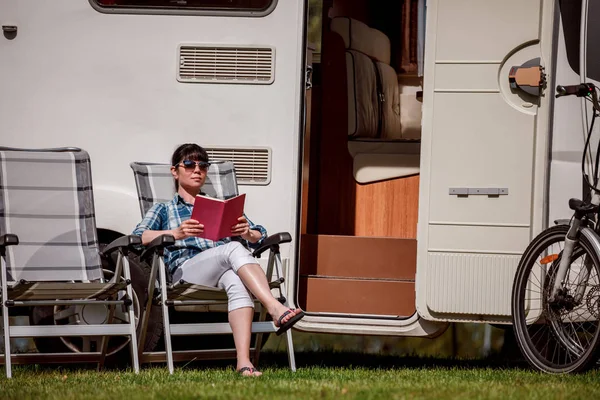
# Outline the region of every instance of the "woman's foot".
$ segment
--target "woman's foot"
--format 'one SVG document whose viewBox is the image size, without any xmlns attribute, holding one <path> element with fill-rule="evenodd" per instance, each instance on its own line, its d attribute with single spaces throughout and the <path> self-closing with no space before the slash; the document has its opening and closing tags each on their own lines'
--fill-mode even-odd
<svg viewBox="0 0 600 400">
<path fill-rule="evenodd" d="M 248 365 L 242 367 L 238 367 L 236 371 L 238 373 L 243 376 L 250 376 L 257 377 L 262 375 L 262 372 L 261 372 L 252 366 L 252 364 L 248 364 Z"/>
<path fill-rule="evenodd" d="M 302 310 L 298 309 L 291 309 L 282 305 L 281 303 L 277 302 L 277 307 L 269 312 L 277 328 L 284 324 L 292 318 L 298 314 L 302 313 Z"/>
<path fill-rule="evenodd" d="M 304 317 L 304 312 L 299 309 L 287 309 L 275 320 L 275 326 L 279 328 L 276 332 L 277 337 L 278 336 L 284 333 L 288 330 L 297 322 Z"/>
</svg>

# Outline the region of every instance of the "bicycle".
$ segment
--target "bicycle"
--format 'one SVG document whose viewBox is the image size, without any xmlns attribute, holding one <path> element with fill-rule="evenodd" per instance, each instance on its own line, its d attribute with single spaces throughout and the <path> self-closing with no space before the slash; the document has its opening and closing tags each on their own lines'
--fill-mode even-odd
<svg viewBox="0 0 600 400">
<path fill-rule="evenodd" d="M 512 319 L 514 332 L 519 348 L 530 365 L 544 372 L 555 373 L 581 372 L 593 366 L 597 359 L 600 343 L 600 225 L 599 220 L 600 190 L 599 186 L 600 142 L 596 153 L 595 163 L 591 165 L 591 174 L 586 174 L 586 153 L 591 155 L 590 141 L 595 120 L 600 112 L 597 89 L 592 83 L 570 86 L 557 86 L 557 97 L 572 95 L 585 98 L 593 103 L 593 114 L 585 144 L 582 161 L 582 175 L 591 195 L 585 200 L 569 199 L 569 208 L 575 212 L 568 223 L 561 222 L 541 232 L 529 245 L 520 259 L 512 289 Z"/>
</svg>

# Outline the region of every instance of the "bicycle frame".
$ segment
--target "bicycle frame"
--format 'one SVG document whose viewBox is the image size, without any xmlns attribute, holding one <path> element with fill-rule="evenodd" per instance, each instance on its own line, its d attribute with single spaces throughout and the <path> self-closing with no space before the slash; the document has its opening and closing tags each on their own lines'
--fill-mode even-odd
<svg viewBox="0 0 600 400">
<path fill-rule="evenodd" d="M 549 302 L 556 301 L 556 296 L 565 285 L 564 281 L 571 261 L 571 257 L 574 249 L 579 240 L 569 238 L 572 233 L 586 236 L 593 246 L 595 251 L 600 255 L 600 235 L 593 229 L 587 226 L 581 227 L 581 219 L 574 218 L 572 222 L 566 239 L 566 243 L 553 286 L 550 293 Z M 580 302 L 582 300 L 591 268 L 590 262 L 586 260 L 585 269 L 582 274 L 578 275 L 577 284 L 577 290 L 573 297 L 576 302 Z M 600 200 L 600 195 L 597 196 Z"/>
<path fill-rule="evenodd" d="M 593 230 L 585 225 L 582 229 L 582 221 L 587 218 L 588 213 L 576 209 L 574 215 L 570 222 L 570 228 L 565 238 L 565 246 L 551 291 L 548 301 L 553 302 L 557 301 L 560 294 L 564 292 L 565 280 L 570 264 L 571 266 L 573 252 L 578 242 L 579 234 L 585 234 L 594 246 L 596 253 L 600 255 L 600 238 L 598 231 L 599 224 L 595 224 L 595 228 Z M 591 266 L 588 259 L 585 263 L 585 267 L 581 274 L 578 274 L 575 293 L 572 294 L 574 302 L 580 302 L 583 298 L 590 272 Z M 600 109 L 597 97 L 596 88 L 593 86 L 579 85 L 578 96 L 587 91 L 592 91 L 593 116 L 588 135 L 584 149 L 584 159 L 592 132 L 595 119 Z M 600 206 L 600 192 L 596 187 L 598 180 L 598 171 L 592 168 L 593 174 L 593 185 L 590 185 L 592 192 L 590 203 L 595 214 L 598 214 L 598 210 Z M 576 94 L 575 90 L 570 93 L 561 91 L 559 85 L 558 91 L 560 95 L 571 94 Z M 600 143 L 597 152 L 597 158 L 600 151 Z M 583 172 L 583 160 L 582 162 L 582 174 Z"/>
</svg>

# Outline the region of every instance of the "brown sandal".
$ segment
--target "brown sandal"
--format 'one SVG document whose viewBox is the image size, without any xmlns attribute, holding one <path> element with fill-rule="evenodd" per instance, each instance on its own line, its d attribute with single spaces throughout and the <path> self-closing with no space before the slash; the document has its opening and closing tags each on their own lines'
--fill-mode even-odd
<svg viewBox="0 0 600 400">
<path fill-rule="evenodd" d="M 291 313 L 295 311 L 295 309 L 289 309 L 283 313 L 278 319 L 276 325 L 279 329 L 276 331 L 276 335 L 278 336 L 284 333 L 288 330 L 297 322 L 305 316 L 303 310 L 296 314 L 288 320 L 286 322 L 282 323 L 283 318 Z"/>
</svg>

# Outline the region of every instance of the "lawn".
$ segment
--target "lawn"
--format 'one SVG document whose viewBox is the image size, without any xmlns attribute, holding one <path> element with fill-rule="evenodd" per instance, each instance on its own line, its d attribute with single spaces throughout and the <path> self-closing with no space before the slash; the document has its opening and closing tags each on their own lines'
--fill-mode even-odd
<svg viewBox="0 0 600 400">
<path fill-rule="evenodd" d="M 1 397 L 11 399 L 157 399 L 201 398 L 230 399 L 267 399 L 358 398 L 362 399 L 375 398 L 423 398 L 427 399 L 456 398 L 501 398 L 560 399 L 597 398 L 600 394 L 600 371 L 594 370 L 581 375 L 551 376 L 532 371 L 521 364 L 516 365 L 487 360 L 479 361 L 362 355 L 349 353 L 317 353 L 297 353 L 298 371 L 292 374 L 286 367 L 285 355 L 278 353 L 264 353 L 261 364 L 265 376 L 258 378 L 243 378 L 234 373 L 230 363 L 194 364 L 179 366 L 171 377 L 163 367 L 144 368 L 138 376 L 128 371 L 109 370 L 103 372 L 73 367 L 59 369 L 47 366 L 15 367 L 12 381 L 0 377 Z"/>
</svg>

